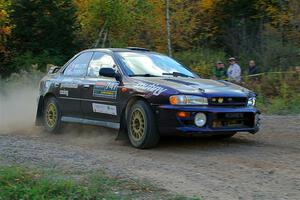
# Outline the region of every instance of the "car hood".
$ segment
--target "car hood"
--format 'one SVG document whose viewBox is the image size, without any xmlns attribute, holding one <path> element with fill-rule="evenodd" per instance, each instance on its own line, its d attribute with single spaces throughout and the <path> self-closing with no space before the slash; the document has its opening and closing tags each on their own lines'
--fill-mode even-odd
<svg viewBox="0 0 300 200">
<path fill-rule="evenodd" d="M 252 92 L 245 88 L 235 84 L 225 81 L 218 81 L 209 79 L 195 78 L 173 77 L 135 77 L 134 79 L 138 81 L 144 82 L 148 84 L 157 84 L 161 87 L 177 91 L 177 93 L 192 94 L 200 94 L 208 96 L 215 96 L 232 97 L 234 96 L 245 97 L 249 96 Z"/>
</svg>

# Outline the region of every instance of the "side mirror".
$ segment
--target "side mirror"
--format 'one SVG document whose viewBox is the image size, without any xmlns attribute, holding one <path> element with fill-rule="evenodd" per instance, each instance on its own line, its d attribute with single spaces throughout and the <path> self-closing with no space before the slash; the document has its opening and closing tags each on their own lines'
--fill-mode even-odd
<svg viewBox="0 0 300 200">
<path fill-rule="evenodd" d="M 48 69 L 48 74 L 52 74 L 57 73 L 60 69 L 62 67 L 56 66 L 51 66 L 49 70 Z"/>
<path fill-rule="evenodd" d="M 114 69 L 110 68 L 102 68 L 99 70 L 99 74 L 100 76 L 109 77 L 116 77 L 116 73 Z"/>
<path fill-rule="evenodd" d="M 102 68 L 99 70 L 99 74 L 100 76 L 109 77 L 114 77 L 117 81 L 121 82 L 121 75 L 119 73 L 115 72 L 115 70 L 111 68 Z"/>
</svg>

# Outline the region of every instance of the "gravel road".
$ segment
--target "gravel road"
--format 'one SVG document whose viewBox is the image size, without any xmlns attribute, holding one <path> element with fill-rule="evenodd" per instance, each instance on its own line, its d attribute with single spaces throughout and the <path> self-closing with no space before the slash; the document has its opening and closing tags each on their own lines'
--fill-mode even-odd
<svg viewBox="0 0 300 200">
<path fill-rule="evenodd" d="M 122 141 L 115 141 L 116 132 L 108 129 L 96 127 L 73 125 L 68 126 L 63 134 L 57 135 L 50 135 L 37 128 L 33 127 L 14 131 L 5 131 L 0 134 L 0 163 L 15 163 L 27 166 L 49 167 L 61 170 L 81 173 L 103 169 L 108 173 L 113 175 L 133 178 L 150 180 L 157 185 L 170 191 L 190 196 L 198 196 L 206 199 L 300 199 L 300 116 L 264 116 L 262 122 L 262 129 L 257 135 L 245 134 L 239 134 L 230 139 L 224 140 L 215 140 L 204 138 L 190 138 L 174 137 L 164 138 L 158 148 L 147 150 L 138 150 L 129 146 L 128 142 Z"/>
</svg>

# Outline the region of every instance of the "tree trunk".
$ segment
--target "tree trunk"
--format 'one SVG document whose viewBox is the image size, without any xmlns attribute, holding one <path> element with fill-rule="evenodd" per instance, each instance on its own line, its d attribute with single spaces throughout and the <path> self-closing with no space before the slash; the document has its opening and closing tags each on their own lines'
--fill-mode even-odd
<svg viewBox="0 0 300 200">
<path fill-rule="evenodd" d="M 104 33 L 104 37 L 103 38 L 101 47 L 104 48 L 105 46 L 106 41 L 107 39 L 108 31 L 107 29 Z"/>
<path fill-rule="evenodd" d="M 167 38 L 168 54 L 171 58 L 172 57 L 172 53 L 171 40 L 170 22 L 169 4 L 169 0 L 165 0 L 166 8 L 166 22 L 167 34 Z"/>
<path fill-rule="evenodd" d="M 97 40 L 95 42 L 94 46 L 92 47 L 97 48 L 100 42 L 104 31 L 106 27 L 107 22 L 106 20 L 101 28 L 101 30 L 99 32 Z M 102 45 L 103 47 L 103 42 Z"/>
</svg>

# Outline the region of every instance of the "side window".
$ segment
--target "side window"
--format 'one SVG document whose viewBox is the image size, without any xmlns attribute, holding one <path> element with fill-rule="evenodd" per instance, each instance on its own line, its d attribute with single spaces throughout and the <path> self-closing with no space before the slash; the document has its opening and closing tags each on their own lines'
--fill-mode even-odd
<svg viewBox="0 0 300 200">
<path fill-rule="evenodd" d="M 112 57 L 109 55 L 105 53 L 99 52 L 95 52 L 91 61 L 88 68 L 88 72 L 87 75 L 91 77 L 98 77 L 99 75 L 99 70 L 102 68 L 113 68 L 115 67 L 115 63 Z"/>
<path fill-rule="evenodd" d="M 72 61 L 67 67 L 64 72 L 64 75 L 71 76 L 85 76 L 87 68 L 88 65 L 91 58 L 93 54 L 93 52 L 86 52 L 81 54 Z"/>
</svg>

